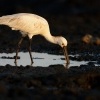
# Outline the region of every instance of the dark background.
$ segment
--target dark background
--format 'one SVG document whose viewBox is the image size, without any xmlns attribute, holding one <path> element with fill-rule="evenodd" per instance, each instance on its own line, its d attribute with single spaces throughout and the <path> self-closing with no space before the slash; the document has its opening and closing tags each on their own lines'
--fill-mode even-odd
<svg viewBox="0 0 100 100">
<path fill-rule="evenodd" d="M 24 12 L 30 13 L 34 13 L 44 17 L 48 20 L 49 24 L 50 24 L 51 30 L 53 33 L 54 34 L 58 33 L 56 34 L 75 33 L 79 33 L 84 34 L 88 33 L 92 34 L 97 35 L 98 32 L 99 34 L 100 26 L 100 1 L 98 0 L 0 0 L 0 16 L 5 15 L 17 13 Z"/>
<path fill-rule="evenodd" d="M 73 42 L 79 42 L 80 44 L 80 41 L 84 35 L 89 34 L 93 35 L 93 37 L 100 37 L 100 1 L 98 0 L 0 0 L 0 16 L 12 14 L 17 13 L 34 13 L 39 15 L 47 19 L 48 23 L 49 21 L 50 28 L 52 35 L 61 35 L 65 37 L 68 40 L 69 44 Z M 9 42 L 9 45 L 15 46 L 16 45 L 11 43 L 16 43 L 16 42 L 19 37 L 13 33 L 15 32 L 11 30 L 0 26 L 0 41 L 2 41 L 3 40 L 3 42 L 0 42 L 1 44 L 1 45 L 6 46 L 2 44 L 4 44 Z M 42 48 L 43 44 L 39 45 L 41 43 L 41 39 L 40 38 L 35 38 L 34 37 L 33 42 L 34 46 L 41 46 Z M 49 42 L 44 42 L 45 44 Z M 5 33 L 7 35 L 4 35 Z M 43 41 L 45 41 L 44 38 Z M 3 39 L 5 39 L 6 37 L 6 40 Z M 40 43 L 39 40 L 39 39 L 40 39 Z M 2 34 L 3 32 L 4 34 Z M 17 36 L 18 38 L 16 38 Z M 7 40 L 8 39 L 10 40 Z M 10 41 L 11 40 L 13 41 Z"/>
<path fill-rule="evenodd" d="M 6 0 L 0 0 L 0 15 L 5 14 L 10 14 L 22 12 L 28 12 L 40 14 L 44 15 L 46 14 L 53 15 L 58 14 L 56 15 L 61 15 L 76 14 L 98 14 L 100 11 L 100 1 L 98 0 L 52 0 L 54 1 L 48 0 L 8 0 L 10 1 Z"/>
</svg>

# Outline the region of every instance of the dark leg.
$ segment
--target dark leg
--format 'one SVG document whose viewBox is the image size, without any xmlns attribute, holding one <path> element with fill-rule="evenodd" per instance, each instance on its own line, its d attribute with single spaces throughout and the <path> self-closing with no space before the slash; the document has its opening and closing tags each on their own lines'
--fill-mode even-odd
<svg viewBox="0 0 100 100">
<path fill-rule="evenodd" d="M 15 63 L 17 66 L 17 60 L 18 52 L 20 48 L 20 46 L 24 38 L 25 37 L 21 37 L 20 41 L 18 42 L 18 46 L 17 46 L 15 59 Z"/>
<path fill-rule="evenodd" d="M 29 39 L 29 48 L 28 48 L 31 61 L 31 65 L 34 63 L 32 58 L 31 49 L 31 45 L 32 39 Z"/>
</svg>

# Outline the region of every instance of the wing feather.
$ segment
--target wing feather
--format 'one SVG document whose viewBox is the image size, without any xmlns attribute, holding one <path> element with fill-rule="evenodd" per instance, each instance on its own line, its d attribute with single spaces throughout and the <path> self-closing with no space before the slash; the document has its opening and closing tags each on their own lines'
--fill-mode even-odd
<svg viewBox="0 0 100 100">
<path fill-rule="evenodd" d="M 16 14 L 4 16 L 0 17 L 0 24 L 8 25 L 8 26 L 12 28 L 12 30 L 19 30 L 24 32 L 31 33 L 33 32 L 37 34 L 38 32 L 38 34 L 45 29 L 47 29 L 44 27 L 48 26 L 48 22 L 43 18 L 34 14 L 20 13 L 21 14 Z"/>
</svg>

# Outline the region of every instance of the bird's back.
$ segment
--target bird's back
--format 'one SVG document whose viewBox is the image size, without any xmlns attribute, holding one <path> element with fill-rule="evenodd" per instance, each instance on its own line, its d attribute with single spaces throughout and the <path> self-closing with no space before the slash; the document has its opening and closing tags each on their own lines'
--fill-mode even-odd
<svg viewBox="0 0 100 100">
<path fill-rule="evenodd" d="M 8 25 L 10 27 L 14 30 L 19 30 L 24 32 L 33 34 L 34 32 L 34 36 L 36 34 L 40 34 L 47 29 L 48 30 L 49 30 L 49 26 L 47 21 L 43 18 L 39 16 L 34 14 L 24 13 L 20 13 L 18 14 L 8 15 L 0 17 L 0 24 Z"/>
</svg>

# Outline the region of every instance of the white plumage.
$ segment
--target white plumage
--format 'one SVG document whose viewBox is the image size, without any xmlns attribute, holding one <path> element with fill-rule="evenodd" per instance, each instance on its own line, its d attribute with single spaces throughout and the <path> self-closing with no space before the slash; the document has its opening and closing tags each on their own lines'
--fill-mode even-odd
<svg viewBox="0 0 100 100">
<path fill-rule="evenodd" d="M 18 44 L 18 48 L 16 52 L 15 64 L 16 63 L 17 63 L 16 59 L 17 60 L 18 53 L 20 46 L 20 45 L 22 41 L 25 36 L 28 36 L 30 41 L 29 50 L 29 52 L 31 60 L 31 65 L 33 62 L 33 61 L 31 53 L 31 40 L 34 35 L 39 35 L 39 34 L 46 38 L 46 40 L 47 40 L 52 43 L 54 43 L 60 45 L 63 49 L 64 47 L 64 53 L 66 58 L 67 64 L 69 63 L 69 59 L 65 48 L 67 45 L 67 41 L 64 37 L 60 36 L 58 36 L 56 37 L 51 35 L 48 22 L 47 21 L 47 20 L 37 15 L 28 13 L 17 13 L 19 14 L 8 15 L 0 17 L 0 24 L 9 26 L 9 28 L 10 26 L 12 30 L 19 30 L 21 32 L 22 36 L 22 37 Z"/>
<path fill-rule="evenodd" d="M 32 38 L 33 34 L 34 35 L 45 33 L 42 31 L 46 30 L 44 31 L 49 31 L 49 29 L 47 21 L 45 19 L 34 14 L 22 13 L 18 13 L 20 14 L 16 14 L 4 16 L 0 17 L 0 24 L 8 25 L 10 27 L 14 30 L 18 30 L 22 31 L 31 38 Z M 23 35 L 25 35 L 24 33 Z"/>
</svg>

